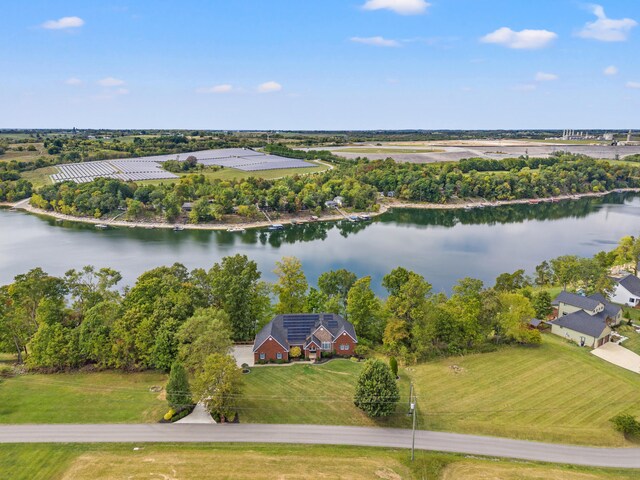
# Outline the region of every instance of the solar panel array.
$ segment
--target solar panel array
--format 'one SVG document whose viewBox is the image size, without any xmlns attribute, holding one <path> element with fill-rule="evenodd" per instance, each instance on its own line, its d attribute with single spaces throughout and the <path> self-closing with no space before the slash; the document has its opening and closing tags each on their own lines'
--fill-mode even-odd
<svg viewBox="0 0 640 480">
<path fill-rule="evenodd" d="M 303 316 L 297 315 L 294 317 L 290 317 L 284 314 L 283 319 L 283 326 L 287 331 L 288 342 L 293 344 L 298 343 L 303 343 L 314 328 L 315 324 L 318 319 L 318 315 L 313 315 Z"/>
<path fill-rule="evenodd" d="M 97 178 L 110 178 L 128 181 L 162 179 L 167 179 L 178 178 L 175 174 L 169 172 L 162 169 L 160 164 L 156 162 L 142 161 L 136 159 L 134 160 L 116 160 L 89 162 L 70 164 L 64 164 L 57 166 L 59 173 L 51 175 L 51 178 L 54 183 L 65 181 L 73 181 L 77 183 L 86 183 L 94 180 Z"/>
<path fill-rule="evenodd" d="M 227 149 L 207 150 L 202 151 L 134 158 L 99 161 L 58 165 L 58 173 L 51 175 L 52 182 L 73 181 L 79 183 L 84 183 L 102 177 L 119 179 L 125 181 L 167 179 L 177 178 L 177 176 L 163 169 L 161 163 L 171 160 L 183 161 L 192 155 L 204 166 L 213 165 L 245 171 L 257 171 L 296 168 L 307 168 L 315 165 L 301 160 L 282 157 L 266 154 L 243 148 L 231 148 Z"/>
</svg>

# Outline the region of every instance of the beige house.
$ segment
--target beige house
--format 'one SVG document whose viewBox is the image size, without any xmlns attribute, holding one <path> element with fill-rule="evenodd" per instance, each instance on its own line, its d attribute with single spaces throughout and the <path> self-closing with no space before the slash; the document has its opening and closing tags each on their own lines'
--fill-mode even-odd
<svg viewBox="0 0 640 480">
<path fill-rule="evenodd" d="M 551 322 L 551 333 L 565 338 L 585 347 L 596 348 L 610 341 L 613 326 L 618 325 L 622 319 L 622 311 L 621 307 L 611 304 L 601 294 L 595 294 L 587 297 L 563 291 L 556 298 L 552 303 L 557 309 L 557 318 Z"/>
</svg>

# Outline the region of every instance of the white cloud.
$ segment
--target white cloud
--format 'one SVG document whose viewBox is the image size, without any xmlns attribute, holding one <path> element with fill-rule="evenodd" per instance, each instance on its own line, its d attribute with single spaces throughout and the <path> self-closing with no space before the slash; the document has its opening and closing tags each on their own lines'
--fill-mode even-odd
<svg viewBox="0 0 640 480">
<path fill-rule="evenodd" d="M 260 84 L 258 87 L 258 91 L 261 93 L 267 93 L 276 92 L 282 90 L 282 85 L 274 81 L 270 81 Z"/>
<path fill-rule="evenodd" d="M 555 74 L 542 72 L 538 72 L 535 77 L 535 80 L 539 82 L 552 81 L 557 80 L 559 77 Z"/>
<path fill-rule="evenodd" d="M 425 13 L 430 4 L 424 0 L 367 0 L 362 8 L 366 10 L 374 10 L 387 9 L 401 15 L 416 15 Z"/>
<path fill-rule="evenodd" d="M 512 87 L 512 90 L 522 92 L 529 92 L 533 91 L 537 89 L 537 86 L 534 84 L 519 84 L 521 85 L 516 85 Z"/>
<path fill-rule="evenodd" d="M 484 43 L 491 43 L 501 45 L 514 49 L 539 49 L 547 46 L 559 36 L 556 33 L 545 30 L 533 30 L 527 29 L 519 31 L 514 31 L 507 27 L 503 27 L 479 39 Z"/>
<path fill-rule="evenodd" d="M 42 24 L 42 28 L 49 29 L 55 29 L 53 30 L 61 29 L 76 28 L 80 27 L 84 25 L 84 20 L 75 16 L 70 17 L 63 17 L 57 20 L 51 20 L 47 21 Z"/>
<path fill-rule="evenodd" d="M 125 84 L 126 83 L 122 80 L 112 77 L 107 77 L 97 81 L 98 85 L 105 87 L 112 87 L 121 86 Z"/>
<path fill-rule="evenodd" d="M 66 79 L 64 83 L 71 86 L 79 86 L 84 84 L 84 82 L 80 79 L 73 77 Z"/>
<path fill-rule="evenodd" d="M 376 36 L 372 37 L 352 37 L 350 40 L 353 42 L 368 45 L 382 47 L 400 47 L 401 43 L 396 40 L 390 39 L 386 39 L 381 36 Z"/>
<path fill-rule="evenodd" d="M 639 24 L 631 18 L 615 19 L 607 18 L 603 7 L 599 5 L 590 5 L 591 12 L 598 18 L 593 22 L 588 22 L 578 34 L 579 37 L 609 42 L 619 42 L 627 40 L 631 30 Z"/>
<path fill-rule="evenodd" d="M 640 89 L 640 82 L 632 81 L 630 81 L 626 83 L 626 87 L 632 89 Z"/>
<path fill-rule="evenodd" d="M 120 95 L 125 95 L 129 94 L 129 90 L 125 88 L 120 88 L 115 91 L 115 94 Z"/>
<path fill-rule="evenodd" d="M 610 76 L 614 76 L 617 75 L 619 70 L 618 69 L 616 66 L 607 66 L 603 71 L 604 75 Z"/>
<path fill-rule="evenodd" d="M 209 87 L 205 87 L 197 89 L 197 93 L 208 93 L 219 94 L 228 93 L 233 91 L 233 86 L 230 84 L 220 84 Z"/>
</svg>

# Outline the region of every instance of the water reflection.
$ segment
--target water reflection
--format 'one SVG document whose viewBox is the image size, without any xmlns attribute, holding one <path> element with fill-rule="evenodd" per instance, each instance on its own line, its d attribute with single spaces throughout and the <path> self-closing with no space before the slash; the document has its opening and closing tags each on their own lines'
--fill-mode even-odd
<svg viewBox="0 0 640 480">
<path fill-rule="evenodd" d="M 39 265 L 54 275 L 87 264 L 112 267 L 122 272 L 126 283 L 132 283 L 141 272 L 159 265 L 181 262 L 190 268 L 208 267 L 226 255 L 242 253 L 257 261 L 266 279 L 273 279 L 274 262 L 284 255 L 294 255 L 301 259 L 311 283 L 325 270 L 346 267 L 360 275 L 371 275 L 377 289 L 383 275 L 400 264 L 427 276 L 437 290 L 448 290 L 459 277 L 473 276 L 489 283 L 501 272 L 524 268 L 531 269 L 542 260 L 564 254 L 590 255 L 615 244 L 622 235 L 639 234 L 640 198 L 631 194 L 613 194 L 606 197 L 530 205 L 515 205 L 469 210 L 395 210 L 366 222 L 311 222 L 274 231 L 252 229 L 242 232 L 187 230 L 179 232 L 161 229 L 113 228 L 99 232 L 93 225 L 57 221 L 47 218 L 0 210 L 0 283 L 7 283 L 17 274 Z"/>
</svg>

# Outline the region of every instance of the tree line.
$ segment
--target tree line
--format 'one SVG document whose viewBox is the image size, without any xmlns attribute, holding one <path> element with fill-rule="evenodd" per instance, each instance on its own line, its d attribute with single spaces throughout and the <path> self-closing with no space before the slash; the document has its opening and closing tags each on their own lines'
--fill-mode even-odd
<svg viewBox="0 0 640 480">
<path fill-rule="evenodd" d="M 437 356 L 488 350 L 505 343 L 535 344 L 540 342 L 540 333 L 528 327 L 532 317 L 545 318 L 551 311 L 551 299 L 544 289 L 531 288 L 559 285 L 588 292 L 610 292 L 609 267 L 616 263 L 640 262 L 640 238 L 626 236 L 613 252 L 602 252 L 591 258 L 564 256 L 543 263 L 536 268 L 534 279 L 527 277 L 523 270 L 501 274 L 492 287 L 486 287 L 479 279 L 463 278 L 453 287 L 451 296 L 433 292 L 431 284 L 417 273 L 400 266 L 383 277 L 382 284 L 387 294 L 386 299 L 375 295 L 369 276 L 359 278 L 351 271 L 340 269 L 323 273 L 315 286 L 310 286 L 298 258 L 285 257 L 275 265 L 276 283 L 265 283 L 255 262 L 242 255 L 226 257 L 208 269 L 187 270 L 182 264 L 156 268 L 142 274 L 133 286 L 118 290 L 121 274 L 108 268 L 98 269 L 88 266 L 78 271 L 72 270 L 59 277 L 49 275 L 39 267 L 17 276 L 11 284 L 0 287 L 0 350 L 15 354 L 31 368 L 52 371 L 88 366 L 128 370 L 157 369 L 168 371 L 175 360 L 181 360 L 189 368 L 195 368 L 210 353 L 227 353 L 232 341 L 252 341 L 257 330 L 278 313 L 332 312 L 340 314 L 353 324 L 359 339 L 357 354 L 365 356 L 373 349 L 381 349 L 411 363 Z"/>
<path fill-rule="evenodd" d="M 313 175 L 288 177 L 274 180 L 267 180 L 253 177 L 241 180 L 209 179 L 198 173 L 182 177 L 178 182 L 155 185 L 143 185 L 111 179 L 100 179 L 84 184 L 65 182 L 40 188 L 32 197 L 32 204 L 40 208 L 72 215 L 99 217 L 117 209 L 126 209 L 129 220 L 160 216 L 171 222 L 181 214 L 181 207 L 186 201 L 193 204 L 188 220 L 194 223 L 221 221 L 226 215 L 237 214 L 250 219 L 259 215 L 258 208 L 278 213 L 321 212 L 326 209 L 325 202 L 338 196 L 342 197 L 344 206 L 362 211 L 376 209 L 379 192 L 407 201 L 445 203 L 456 198 L 483 198 L 487 200 L 509 200 L 591 192 L 602 192 L 620 188 L 640 187 L 640 167 L 627 164 L 614 164 L 568 154 L 560 154 L 549 159 L 510 159 L 502 160 L 470 159 L 460 163 L 426 164 L 395 163 L 392 159 L 373 161 L 358 159 L 351 161 L 339 159 L 329 152 L 292 150 L 280 145 L 271 145 L 268 149 L 271 153 L 308 159 L 319 158 L 336 163 L 335 169 Z"/>
</svg>

